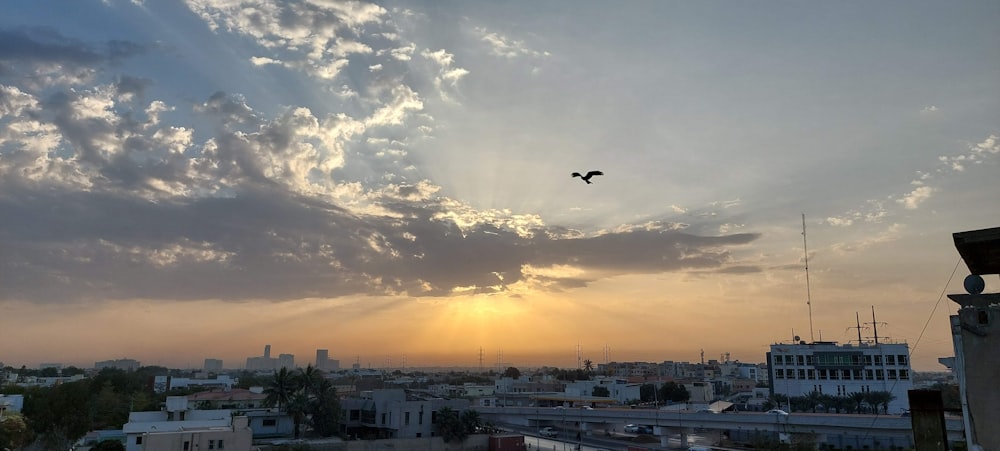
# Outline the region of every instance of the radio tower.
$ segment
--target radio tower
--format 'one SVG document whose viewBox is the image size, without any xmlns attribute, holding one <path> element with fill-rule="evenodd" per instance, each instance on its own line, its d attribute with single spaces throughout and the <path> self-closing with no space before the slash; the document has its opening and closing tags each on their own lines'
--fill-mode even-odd
<svg viewBox="0 0 1000 451">
<path fill-rule="evenodd" d="M 810 341 L 815 343 L 813 332 L 813 324 L 811 304 L 811 294 L 808 267 L 808 254 L 806 238 L 806 225 L 804 212 L 802 215 L 802 230 L 804 253 L 804 257 L 807 292 L 807 304 L 809 312 L 810 334 Z"/>
</svg>

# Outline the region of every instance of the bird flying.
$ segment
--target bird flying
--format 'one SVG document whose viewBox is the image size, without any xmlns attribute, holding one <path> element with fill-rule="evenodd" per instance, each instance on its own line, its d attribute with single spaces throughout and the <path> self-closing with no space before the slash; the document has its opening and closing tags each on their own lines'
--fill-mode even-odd
<svg viewBox="0 0 1000 451">
<path fill-rule="evenodd" d="M 605 175 L 600 171 L 590 171 L 585 174 L 587 175 L 582 175 L 577 172 L 572 172 L 572 177 L 579 177 L 588 184 L 593 184 L 590 180 L 592 176 L 599 175 Z"/>
</svg>

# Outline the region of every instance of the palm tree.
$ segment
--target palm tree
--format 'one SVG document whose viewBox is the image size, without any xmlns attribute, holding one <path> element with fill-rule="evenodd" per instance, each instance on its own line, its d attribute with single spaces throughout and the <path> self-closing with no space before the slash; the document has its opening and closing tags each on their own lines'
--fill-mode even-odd
<svg viewBox="0 0 1000 451">
<path fill-rule="evenodd" d="M 589 373 L 593 371 L 594 367 L 593 365 L 593 361 L 589 359 L 585 359 L 583 362 L 584 366 L 584 370 Z"/>
<path fill-rule="evenodd" d="M 283 407 L 288 404 L 290 398 L 297 388 L 297 384 L 292 375 L 288 372 L 287 368 L 282 367 L 275 375 L 273 380 L 269 384 L 264 391 L 267 396 L 264 403 L 269 406 L 277 405 L 279 412 Z"/>
<path fill-rule="evenodd" d="M 334 435 L 337 431 L 341 412 L 336 389 L 328 379 L 321 379 L 317 385 L 315 396 L 310 403 L 310 415 L 308 423 L 316 433 L 323 437 L 328 437 Z"/>
<path fill-rule="evenodd" d="M 855 413 L 862 413 L 863 408 L 864 404 L 867 400 L 867 394 L 862 392 L 853 392 L 848 395 L 848 397 L 852 404 Z"/>
<path fill-rule="evenodd" d="M 316 388 L 320 381 L 324 379 L 322 371 L 308 363 L 307 367 L 300 369 L 296 377 L 298 380 L 300 386 L 305 389 L 307 395 L 312 396 L 316 394 Z"/>
<path fill-rule="evenodd" d="M 292 418 L 294 426 L 294 438 L 298 439 L 300 435 L 300 427 L 309 409 L 309 399 L 304 387 L 295 391 L 289 399 L 285 410 Z"/>
</svg>

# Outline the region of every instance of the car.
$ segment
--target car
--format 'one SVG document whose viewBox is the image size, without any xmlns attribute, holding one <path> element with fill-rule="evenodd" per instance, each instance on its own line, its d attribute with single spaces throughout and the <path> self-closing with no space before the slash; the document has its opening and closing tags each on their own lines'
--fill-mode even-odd
<svg viewBox="0 0 1000 451">
<path fill-rule="evenodd" d="M 551 427 L 545 427 L 541 429 L 540 428 L 539 433 L 540 435 L 546 437 L 555 437 L 558 435 L 558 431 Z"/>
<path fill-rule="evenodd" d="M 704 408 L 706 409 L 702 409 L 698 410 L 698 413 L 708 413 L 715 414 L 719 413 L 718 411 L 708 408 Z"/>
<path fill-rule="evenodd" d="M 580 409 L 585 410 L 592 410 L 594 409 L 590 406 L 581 406 Z"/>
<path fill-rule="evenodd" d="M 653 434 L 653 426 L 641 425 L 638 428 L 638 433 L 643 434 Z"/>
<path fill-rule="evenodd" d="M 633 424 L 627 424 L 624 428 L 624 432 L 629 433 L 637 433 L 639 428 L 637 425 Z"/>
<path fill-rule="evenodd" d="M 785 416 L 789 415 L 788 412 L 778 409 L 773 409 L 766 412 L 769 414 L 777 415 L 780 416 Z"/>
<path fill-rule="evenodd" d="M 556 409 L 565 409 L 565 406 L 559 405 L 552 408 Z"/>
</svg>

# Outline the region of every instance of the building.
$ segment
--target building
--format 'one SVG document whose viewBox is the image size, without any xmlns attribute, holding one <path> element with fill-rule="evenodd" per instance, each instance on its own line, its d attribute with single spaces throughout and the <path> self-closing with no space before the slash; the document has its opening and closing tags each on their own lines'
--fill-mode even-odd
<svg viewBox="0 0 1000 451">
<path fill-rule="evenodd" d="M 113 368 L 128 371 L 135 371 L 141 366 L 139 361 L 131 359 L 118 359 L 114 360 L 108 360 L 95 362 L 95 368 L 99 371 L 105 368 Z"/>
<path fill-rule="evenodd" d="M 1000 391 L 996 388 L 1000 373 L 1000 293 L 986 293 L 986 284 L 983 275 L 995 275 L 1000 273 L 1000 227 L 988 229 L 954 233 L 953 238 L 955 246 L 970 271 L 963 284 L 968 294 L 952 294 L 947 296 L 960 306 L 958 312 L 950 317 L 950 322 L 955 356 L 951 364 L 959 383 L 966 434 L 966 448 L 972 450 L 991 450 L 1000 449 L 1000 428 L 995 427 L 1000 421 L 997 407 L 1000 403 Z"/>
<path fill-rule="evenodd" d="M 906 343 L 881 343 L 877 341 L 872 343 L 850 344 L 839 345 L 835 342 L 824 342 L 781 344 L 773 344 L 767 354 L 771 393 L 794 397 L 806 396 L 812 392 L 843 397 L 849 396 L 853 393 L 888 392 L 894 397 L 888 404 L 888 413 L 897 414 L 909 409 L 907 392 L 913 387 L 908 347 Z"/>
<path fill-rule="evenodd" d="M 219 375 L 213 379 L 190 378 L 185 378 L 160 375 L 162 376 L 154 376 L 153 381 L 153 388 L 155 393 L 163 393 L 178 388 L 201 387 L 212 389 L 219 389 L 229 391 L 238 381 L 228 375 Z"/>
<path fill-rule="evenodd" d="M 208 358 L 204 360 L 204 370 L 211 372 L 221 372 L 223 369 L 223 360 L 219 359 Z"/>
<path fill-rule="evenodd" d="M 454 400 L 440 398 L 413 391 L 401 389 L 382 389 L 363 392 L 360 397 L 341 400 L 341 407 L 344 412 L 342 419 L 342 426 L 347 435 L 362 438 L 417 438 L 434 436 L 434 423 L 438 411 L 446 407 L 459 412 L 471 407 L 470 401 L 462 399 Z"/>
<path fill-rule="evenodd" d="M 270 345 L 265 345 L 264 350 L 264 355 L 259 357 L 248 357 L 246 361 L 246 369 L 253 371 L 272 371 L 282 368 L 295 369 L 294 354 L 281 354 L 276 358 L 272 358 Z"/>
<path fill-rule="evenodd" d="M 123 426 L 126 451 L 173 451 L 177 450 L 200 451 L 214 450 L 241 451 L 250 451 L 252 447 L 252 434 L 247 416 L 233 416 L 232 410 L 193 410 L 188 407 L 188 400 L 184 397 L 167 397 L 166 410 L 153 412 L 130 412 L 128 423 Z"/>
<path fill-rule="evenodd" d="M 340 364 L 339 360 L 329 358 L 329 351 L 326 349 L 317 349 L 316 354 L 316 368 L 324 371 L 331 372 L 338 371 L 340 368 Z"/>
</svg>

